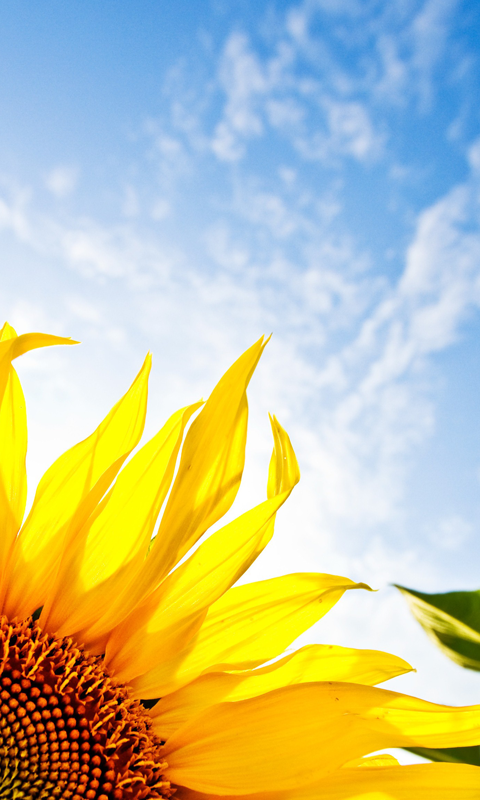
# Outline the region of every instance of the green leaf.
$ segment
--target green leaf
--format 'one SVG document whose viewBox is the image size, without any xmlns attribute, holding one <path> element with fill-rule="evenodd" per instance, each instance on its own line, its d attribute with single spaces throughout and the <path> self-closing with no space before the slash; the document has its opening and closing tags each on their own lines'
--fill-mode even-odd
<svg viewBox="0 0 480 800">
<path fill-rule="evenodd" d="M 470 746 L 466 747 L 438 749 L 416 748 L 403 748 L 406 750 L 429 760 L 454 763 L 465 763 L 480 766 L 480 746 Z"/>
<path fill-rule="evenodd" d="M 396 585 L 406 598 L 413 614 L 428 634 L 443 651 L 447 655 L 454 661 L 463 667 L 480 671 L 480 591 L 461 591 L 438 594 L 427 594 Z"/>
</svg>

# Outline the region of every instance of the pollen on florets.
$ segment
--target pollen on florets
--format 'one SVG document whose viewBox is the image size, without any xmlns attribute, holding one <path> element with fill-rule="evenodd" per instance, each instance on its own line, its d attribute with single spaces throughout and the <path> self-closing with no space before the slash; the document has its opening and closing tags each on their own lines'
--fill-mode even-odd
<svg viewBox="0 0 480 800">
<path fill-rule="evenodd" d="M 100 656 L 91 656 L 69 638 L 58 638 L 43 632 L 40 625 L 30 619 L 11 622 L 3 615 L 0 619 L 0 798 L 92 800 L 142 800 L 146 798 L 169 798 L 173 792 L 169 783 L 161 778 L 167 766 L 160 754 L 161 741 L 153 733 L 148 714 L 139 701 L 131 698 L 126 687 L 116 683 L 104 670 Z"/>
</svg>

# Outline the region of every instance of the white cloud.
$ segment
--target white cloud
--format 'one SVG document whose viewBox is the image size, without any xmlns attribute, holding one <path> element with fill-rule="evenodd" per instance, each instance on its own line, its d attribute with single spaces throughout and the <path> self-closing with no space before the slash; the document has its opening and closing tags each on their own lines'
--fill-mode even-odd
<svg viewBox="0 0 480 800">
<path fill-rule="evenodd" d="M 10 231 L 17 237 L 22 240 L 28 240 L 31 233 L 27 214 L 27 210 L 31 199 L 32 193 L 29 187 L 21 187 L 5 179 L 1 182 L 3 197 L 0 197 L 0 229 Z"/>
<path fill-rule="evenodd" d="M 316 520 L 328 537 L 347 530 L 361 531 L 365 540 L 377 526 L 399 524 L 407 457 L 432 429 L 435 415 L 429 400 L 425 369 L 433 355 L 454 342 L 468 313 L 478 302 L 480 251 L 477 184 L 475 175 L 420 213 L 412 241 L 406 253 L 404 272 L 395 286 L 369 273 L 369 259 L 341 232 L 329 226 L 338 214 L 338 201 L 331 189 L 307 193 L 297 170 L 285 162 L 282 181 L 269 184 L 236 176 L 231 196 L 204 214 L 209 221 L 199 235 L 189 223 L 175 232 L 177 247 L 152 230 L 145 234 L 143 213 L 147 207 L 136 184 L 131 187 L 139 217 L 108 226 L 81 216 L 70 220 L 43 214 L 34 206 L 30 192 L 16 188 L 0 202 L 0 223 L 38 252 L 55 256 L 62 265 L 97 285 L 114 285 L 142 337 L 172 341 L 176 360 L 184 347 L 187 361 L 197 372 L 240 350 L 248 337 L 275 330 L 268 380 L 298 441 L 307 473 L 315 476 Z M 280 86 L 271 60 L 255 55 L 246 38 L 235 33 L 225 48 L 222 77 L 226 98 L 221 117 L 235 147 L 261 134 L 267 119 L 266 109 Z M 325 154 L 343 154 L 360 161 L 373 157 L 383 144 L 363 104 L 314 96 L 322 101 L 328 126 L 323 145 Z M 152 125 L 155 153 L 176 178 L 193 157 L 186 144 L 161 125 Z M 123 312 L 102 329 L 106 339 L 123 343 Z M 98 332 L 101 327 L 78 306 L 70 305 L 70 313 Z M 167 214 L 173 191 L 163 193 L 158 219 Z M 473 172 L 476 164 L 476 143 L 469 152 Z M 334 211 L 318 212 L 322 202 Z"/>
<path fill-rule="evenodd" d="M 451 18 L 458 4 L 458 0 L 427 0 L 412 22 L 408 33 L 412 36 L 413 50 L 411 66 L 416 77 L 416 81 L 421 101 L 424 107 L 431 102 L 433 90 L 433 77 L 435 68 L 443 56 L 449 32 Z"/>
<path fill-rule="evenodd" d="M 396 287 L 386 294 L 363 321 L 356 334 L 343 350 L 332 353 L 315 380 L 321 397 L 328 390 L 334 394 L 330 405 L 322 408 L 317 436 L 312 440 L 311 467 L 318 476 L 322 527 L 335 530 L 351 524 L 358 531 L 396 519 L 403 490 L 405 456 L 433 429 L 433 409 L 425 392 L 425 368 L 429 358 L 455 341 L 463 323 L 480 302 L 480 219 L 477 184 L 473 181 L 457 187 L 420 215 L 414 237 L 407 251 L 405 269 Z"/>
<path fill-rule="evenodd" d="M 417 234 L 408 251 L 406 269 L 400 285 L 401 295 L 407 300 L 421 301 L 412 318 L 412 331 L 421 352 L 430 352 L 444 347 L 452 342 L 458 334 L 458 324 L 466 309 L 480 301 L 480 234 L 479 230 L 480 210 L 477 184 L 473 183 L 456 187 L 444 197 L 420 215 Z"/>
<path fill-rule="evenodd" d="M 380 35 L 377 40 L 376 45 L 380 60 L 379 76 L 375 88 L 375 92 L 379 97 L 388 102 L 402 103 L 405 99 L 405 93 L 408 88 L 409 77 L 407 64 L 400 54 L 400 43 L 395 35 L 385 32 Z"/>
<path fill-rule="evenodd" d="M 337 93 L 337 98 L 367 93 L 374 101 L 379 100 L 384 104 L 404 104 L 417 97 L 421 111 L 426 111 L 436 94 L 438 72 L 445 58 L 459 0 L 426 0 L 406 4 L 400 1 L 386 4 L 371 4 L 346 1 L 342 2 L 305 0 L 297 6 L 287 11 L 285 27 L 288 34 L 300 52 L 309 58 L 313 70 L 316 64 L 323 83 Z M 460 44 L 453 58 L 457 65 L 456 74 L 461 64 L 465 70 L 465 57 Z M 357 36 L 360 28 L 363 35 Z"/>
<path fill-rule="evenodd" d="M 476 174 L 480 176 L 480 137 L 471 144 L 468 150 L 468 161 L 471 168 Z"/>
<path fill-rule="evenodd" d="M 268 86 L 266 77 L 258 59 L 249 46 L 248 40 L 244 35 L 236 33 L 230 36 L 225 46 L 219 70 L 219 80 L 226 96 L 223 118 L 217 125 L 211 147 L 220 160 L 237 160 L 243 153 L 243 139 L 261 135 L 264 126 L 256 109 L 258 98 L 266 93 Z"/>
<path fill-rule="evenodd" d="M 317 64 L 313 59 L 307 76 L 297 62 L 304 49 L 309 49 L 311 40 L 308 30 L 311 15 L 298 9 L 287 16 L 286 30 L 293 34 L 294 47 L 284 34 L 277 38 L 269 53 L 265 54 L 254 50 L 250 40 L 243 34 L 235 33 L 228 38 L 219 65 L 218 80 L 225 98 L 212 136 L 211 149 L 220 160 L 235 162 L 245 157 L 250 142 L 267 135 L 269 126 L 286 138 L 303 156 L 329 162 L 333 156 L 341 156 L 367 162 L 382 155 L 385 135 L 379 131 L 365 102 L 354 96 L 346 97 L 354 86 L 335 64 L 328 64 L 322 74 L 322 58 Z"/>
<path fill-rule="evenodd" d="M 77 167 L 61 165 L 51 170 L 45 177 L 45 186 L 55 197 L 62 199 L 73 193 L 78 183 L 79 171 Z"/>
<path fill-rule="evenodd" d="M 329 161 L 332 157 L 342 155 L 351 157 L 360 162 L 376 159 L 382 155 L 384 139 L 375 129 L 366 107 L 358 102 L 338 102 L 326 97 L 321 101 L 326 113 L 326 132 L 316 132 L 310 138 L 304 137 L 297 139 L 297 145 L 300 152 L 308 158 Z"/>
<path fill-rule="evenodd" d="M 391 116 L 391 106 L 410 107 L 412 118 L 425 112 L 434 100 L 441 70 L 449 69 L 452 80 L 459 63 L 465 61 L 465 50 L 457 40 L 451 47 L 457 0 L 419 0 L 407 5 L 398 1 L 386 6 L 353 2 L 316 2 L 306 1 L 288 8 L 283 19 L 265 41 L 254 44 L 253 37 L 237 31 L 227 37 L 216 67 L 216 75 L 209 85 L 195 89 L 185 74 L 182 89 L 178 77 L 171 89 L 171 111 L 172 133 L 163 132 L 158 136 L 157 149 L 163 161 L 179 168 L 180 162 L 188 158 L 182 141 L 197 155 L 209 150 L 220 162 L 237 163 L 246 158 L 259 139 L 277 135 L 307 160 L 315 159 L 335 169 L 350 159 L 366 164 L 388 154 L 388 146 L 395 133 Z"/>
<path fill-rule="evenodd" d="M 156 240 L 154 231 L 149 235 L 137 233 L 130 225 L 124 224 L 103 225 L 85 216 L 68 220 L 59 217 L 53 212 L 47 213 L 39 209 L 34 200 L 34 195 L 30 187 L 21 187 L 7 183 L 0 201 L 0 229 L 9 232 L 18 240 L 24 243 L 35 253 L 61 259 L 63 263 L 87 277 L 99 281 L 122 277 L 137 286 L 144 286 L 153 282 L 163 281 L 177 264 L 181 252 Z"/>
<path fill-rule="evenodd" d="M 296 98 L 288 97 L 287 98 L 267 100 L 266 107 L 266 111 L 270 124 L 274 127 L 284 130 L 289 131 L 290 129 L 294 131 L 302 124 L 305 119 L 306 113 Z"/>
<path fill-rule="evenodd" d="M 234 272 L 240 271 L 246 268 L 250 261 L 251 255 L 247 248 L 239 241 L 235 241 L 231 231 L 225 223 L 217 223 L 209 228 L 205 235 L 205 240 L 208 253 L 218 265 Z"/>
</svg>

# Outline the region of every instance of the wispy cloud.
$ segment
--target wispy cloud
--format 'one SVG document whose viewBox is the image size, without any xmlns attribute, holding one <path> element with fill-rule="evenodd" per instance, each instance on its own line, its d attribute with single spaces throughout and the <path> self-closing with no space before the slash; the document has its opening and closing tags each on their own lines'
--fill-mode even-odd
<svg viewBox="0 0 480 800">
<path fill-rule="evenodd" d="M 79 176 L 79 171 L 77 167 L 61 165 L 51 170 L 45 177 L 45 186 L 52 194 L 58 198 L 62 199 L 68 196 L 75 190 Z"/>
<path fill-rule="evenodd" d="M 119 281 L 123 291 L 133 290 L 144 333 L 150 329 L 155 338 L 179 331 L 172 313 L 187 321 L 190 333 L 195 329 L 196 347 L 203 338 L 210 348 L 217 331 L 230 327 L 236 334 L 229 347 L 232 352 L 243 323 L 255 333 L 266 326 L 278 331 L 272 360 L 282 359 L 279 375 L 287 382 L 287 373 L 296 374 L 298 383 L 286 391 L 293 424 L 318 483 L 318 498 L 324 527 L 333 531 L 347 524 L 366 530 L 395 517 L 403 492 L 404 459 L 432 428 L 433 416 L 425 370 L 431 357 L 455 341 L 468 314 L 480 303 L 480 217 L 477 176 L 474 171 L 467 182 L 457 186 L 420 214 L 411 243 L 406 250 L 404 270 L 394 285 L 383 283 L 360 267 L 362 256 L 327 225 L 320 236 L 308 208 L 295 207 L 292 196 L 268 193 L 246 183 L 247 193 L 237 197 L 229 218 L 212 224 L 198 242 L 198 262 L 190 265 L 185 251 L 167 257 L 168 241 L 143 236 L 133 226 L 106 226 L 86 219 L 69 222 L 46 216 L 28 201 L 29 191 L 16 189 L 9 201 L 1 199 L 2 220 L 22 245 L 55 257 L 85 280 L 99 282 Z M 68 300 L 70 313 L 94 325 L 99 312 Z M 296 263 L 290 251 L 291 240 L 307 242 Z M 279 393 L 281 380 L 268 375 Z M 334 346 L 336 333 L 341 332 L 342 346 Z M 210 269 L 199 268 L 204 258 L 209 259 Z M 475 165 L 475 147 L 469 156 Z"/>
<path fill-rule="evenodd" d="M 235 161 L 243 157 L 249 140 L 265 136 L 268 128 L 276 130 L 289 141 L 307 158 L 325 161 L 338 154 L 362 161 L 377 157 L 382 154 L 383 134 L 376 130 L 366 105 L 359 99 L 351 100 L 324 89 L 322 77 L 314 74 L 309 78 L 303 74 L 296 59 L 299 53 L 286 38 L 280 40 L 272 53 L 263 57 L 254 51 L 248 38 L 243 34 L 235 33 L 229 37 L 221 58 L 218 81 L 225 98 L 220 117 L 213 132 L 212 151 L 222 160 Z"/>
</svg>

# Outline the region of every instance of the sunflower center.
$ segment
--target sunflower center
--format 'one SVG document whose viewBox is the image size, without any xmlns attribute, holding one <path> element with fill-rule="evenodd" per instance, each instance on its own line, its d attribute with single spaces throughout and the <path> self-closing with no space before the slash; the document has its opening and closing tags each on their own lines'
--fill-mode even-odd
<svg viewBox="0 0 480 800">
<path fill-rule="evenodd" d="M 127 687 L 115 683 L 102 667 L 102 659 L 89 655 L 69 638 L 57 638 L 43 632 L 39 624 L 31 620 L 10 622 L 4 615 L 0 620 L 0 799 L 6 800 L 63 798 L 73 800 L 141 800 L 145 798 L 168 798 L 173 793 L 169 783 L 161 777 L 167 765 L 161 756 L 161 742 L 152 730 L 149 716 L 141 704 L 129 696 Z"/>
</svg>

